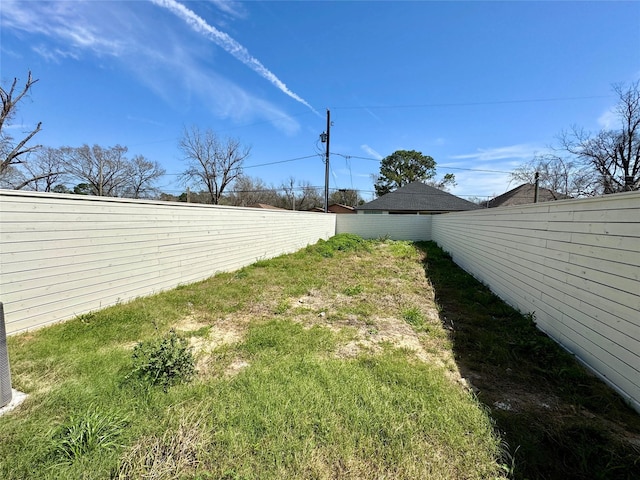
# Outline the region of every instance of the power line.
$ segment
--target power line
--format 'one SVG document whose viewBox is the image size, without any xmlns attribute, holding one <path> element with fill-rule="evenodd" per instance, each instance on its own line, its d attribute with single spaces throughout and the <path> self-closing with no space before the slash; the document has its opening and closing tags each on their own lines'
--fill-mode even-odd
<svg viewBox="0 0 640 480">
<path fill-rule="evenodd" d="M 477 172 L 494 173 L 498 173 L 509 174 L 513 172 L 485 169 L 478 169 L 457 167 L 439 166 L 439 168 L 444 169 L 459 170 Z M 364 157 L 352 155 L 348 155 L 335 152 L 332 152 L 332 155 L 336 155 L 341 156 L 347 159 L 353 158 L 358 159 L 380 162 L 381 159 L 369 157 Z M 438 165 L 435 166 L 438 167 Z"/>
<path fill-rule="evenodd" d="M 286 163 L 301 160 L 317 157 L 317 155 L 313 154 L 315 155 L 312 155 L 290 159 L 266 163 L 247 166 L 241 167 L 242 169 L 253 168 L 272 165 L 277 164 Z"/>
<path fill-rule="evenodd" d="M 421 104 L 393 105 L 348 106 L 338 107 L 332 107 L 333 109 L 342 110 L 375 109 L 398 109 L 415 108 L 454 107 L 477 106 L 512 104 L 550 102 L 593 99 L 612 98 L 612 95 L 599 95 L 595 96 L 565 97 L 530 99 L 500 100 L 496 101 L 468 102 L 435 103 Z"/>
<path fill-rule="evenodd" d="M 292 162 L 312 158 L 317 157 L 317 155 L 312 155 L 283 160 L 265 163 L 246 166 L 236 167 L 232 168 L 232 170 L 245 169 L 267 166 L 278 164 Z M 183 175 L 183 173 L 165 173 L 164 176 L 179 176 Z"/>
</svg>

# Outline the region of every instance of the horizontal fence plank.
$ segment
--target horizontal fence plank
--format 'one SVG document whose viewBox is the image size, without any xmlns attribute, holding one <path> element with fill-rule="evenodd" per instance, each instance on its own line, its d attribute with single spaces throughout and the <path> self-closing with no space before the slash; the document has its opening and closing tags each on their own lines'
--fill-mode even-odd
<svg viewBox="0 0 640 480">
<path fill-rule="evenodd" d="M 618 391 L 640 412 L 640 207 L 640 191 L 595 198 L 562 201 L 448 214 L 433 217 L 432 237 L 463 268 L 490 287 L 500 297 L 523 312 L 534 312 L 538 326 L 571 352 Z"/>
<path fill-rule="evenodd" d="M 640 412 L 640 207 L 640 192 L 632 192 L 596 198 L 562 201 L 450 214 L 433 217 L 432 237 L 460 266 L 485 283 L 500 297 L 523 312 L 534 312 L 538 326 L 566 348 L 623 395 Z"/>
<path fill-rule="evenodd" d="M 219 206 L 8 191 L 0 191 L 0 296 L 5 306 L 7 332 L 13 333 L 59 321 L 99 308 L 207 278 L 219 272 L 234 270 L 259 260 L 295 251 L 321 239 L 327 239 L 335 234 L 335 215 Z"/>
<path fill-rule="evenodd" d="M 524 312 L 534 312 L 537 325 L 609 383 L 640 412 L 640 193 L 634 192 L 587 199 L 570 200 L 438 215 L 335 215 L 102 198 L 0 191 L 0 296 L 5 305 L 10 333 L 34 328 L 123 301 L 203 279 L 218 272 L 233 270 L 258 260 L 293 251 L 337 233 L 355 233 L 366 238 L 389 238 L 399 240 L 435 240 L 458 264 L 488 286 L 506 302 Z"/>
<path fill-rule="evenodd" d="M 418 241 L 431 239 L 431 215 L 398 215 L 376 214 L 343 214 L 336 217 L 336 233 L 353 233 L 368 239 L 372 239 L 388 237 L 395 240 L 409 240 Z"/>
</svg>

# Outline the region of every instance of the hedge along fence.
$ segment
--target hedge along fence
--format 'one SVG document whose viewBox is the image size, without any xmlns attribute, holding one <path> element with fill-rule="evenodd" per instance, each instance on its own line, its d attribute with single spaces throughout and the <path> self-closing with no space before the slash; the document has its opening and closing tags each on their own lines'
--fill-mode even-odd
<svg viewBox="0 0 640 480">
<path fill-rule="evenodd" d="M 501 298 L 523 312 L 534 312 L 537 325 L 616 389 L 640 412 L 640 192 L 630 192 L 597 198 L 540 203 L 517 207 L 500 208 L 435 216 L 432 227 L 433 239 L 450 254 L 456 263 L 487 285 Z"/>
<path fill-rule="evenodd" d="M 292 252 L 335 234 L 335 214 L 328 214 L 175 203 L 0 190 L 0 299 L 4 304 L 7 333 L 11 334 L 69 318 L 114 304 L 207 278 L 218 272 L 235 270 L 258 260 Z"/>
</svg>

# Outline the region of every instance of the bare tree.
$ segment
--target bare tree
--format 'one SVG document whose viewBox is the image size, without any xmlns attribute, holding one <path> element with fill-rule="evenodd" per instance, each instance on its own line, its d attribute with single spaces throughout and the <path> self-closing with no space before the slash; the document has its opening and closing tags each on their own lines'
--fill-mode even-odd
<svg viewBox="0 0 640 480">
<path fill-rule="evenodd" d="M 536 172 L 539 174 L 539 185 L 549 190 L 557 198 L 592 196 L 598 193 L 595 187 L 597 177 L 592 169 L 586 168 L 576 159 L 565 158 L 552 154 L 543 154 L 535 157 L 530 161 L 520 166 L 510 174 L 512 180 L 525 183 L 534 184 Z"/>
<path fill-rule="evenodd" d="M 131 160 L 126 157 L 127 147 L 118 145 L 111 147 L 92 146 L 85 145 L 76 148 L 66 147 L 59 149 L 65 172 L 86 187 L 82 187 L 77 191 L 100 196 L 137 198 L 147 198 L 158 193 L 154 185 L 155 181 L 166 173 L 157 162 L 151 161 L 140 155 L 135 156 Z"/>
<path fill-rule="evenodd" d="M 26 178 L 22 171 L 15 165 L 9 165 L 0 176 L 0 188 L 7 189 L 14 189 L 18 186 L 25 182 Z"/>
<path fill-rule="evenodd" d="M 617 130 L 608 129 L 602 130 L 594 136 L 577 127 L 573 127 L 571 131 L 562 133 L 560 137 L 561 146 L 593 169 L 598 173 L 601 191 L 606 194 L 640 189 L 640 81 L 636 81 L 626 88 L 621 84 L 612 87 L 618 97 L 618 102 L 613 112 L 620 123 Z"/>
<path fill-rule="evenodd" d="M 300 209 L 302 202 L 296 201 L 299 200 L 296 191 L 296 181 L 294 176 L 290 176 L 287 180 L 282 183 L 280 187 L 284 195 L 282 201 L 282 207 L 287 209 L 296 210 L 296 206 Z"/>
<path fill-rule="evenodd" d="M 313 186 L 307 181 L 296 181 L 295 177 L 290 177 L 282 183 L 279 190 L 283 192 L 280 196 L 280 200 L 277 206 L 288 209 L 295 210 L 309 210 L 315 207 L 320 207 L 324 205 L 324 195 L 319 188 Z"/>
<path fill-rule="evenodd" d="M 297 210 L 310 210 L 316 207 L 324 207 L 324 194 L 320 188 L 311 185 L 309 181 L 299 182 L 300 192 L 297 199 Z"/>
<path fill-rule="evenodd" d="M 185 128 L 182 137 L 179 141 L 179 147 L 187 164 L 187 168 L 183 174 L 183 179 L 187 182 L 194 181 L 206 188 L 210 195 L 212 204 L 218 204 L 225 189 L 232 182 L 242 173 L 242 165 L 244 161 L 250 154 L 250 147 L 242 146 L 239 140 L 231 138 L 220 139 L 210 128 L 203 132 L 197 127 L 193 126 L 189 129 Z"/>
<path fill-rule="evenodd" d="M 124 192 L 124 196 L 131 198 L 151 198 L 159 193 L 158 189 L 154 187 L 154 182 L 159 178 L 164 175 L 166 171 L 156 162 L 148 160 L 143 155 L 137 155 L 130 160 Z"/>
<path fill-rule="evenodd" d="M 41 130 L 42 122 L 38 123 L 35 128 L 30 131 L 26 132 L 26 136 L 20 140 L 15 141 L 13 137 L 6 133 L 6 124 L 13 119 L 17 111 L 17 104 L 27 95 L 31 88 L 38 80 L 33 78 L 29 70 L 28 76 L 23 88 L 17 92 L 16 89 L 18 78 L 14 79 L 8 91 L 0 86 L 0 98 L 2 102 L 2 110 L 0 113 L 0 176 L 4 175 L 12 165 L 23 163 L 25 158 L 31 153 L 40 148 L 40 145 L 27 146 L 28 142 Z"/>
<path fill-rule="evenodd" d="M 21 166 L 26 175 L 21 183 L 14 186 L 15 190 L 19 190 L 26 187 L 36 191 L 52 192 L 53 187 L 64 182 L 66 178 L 66 173 L 61 150 L 49 147 L 45 147 L 36 153 L 35 158 L 23 163 Z"/>
<path fill-rule="evenodd" d="M 243 175 L 239 175 L 234 182 L 233 190 L 227 197 L 229 204 L 236 206 L 250 206 L 260 203 L 272 205 L 276 206 L 279 202 L 278 195 L 274 188 L 266 185 L 261 179 Z"/>
<path fill-rule="evenodd" d="M 355 207 L 356 206 L 364 203 L 364 201 L 359 194 L 357 190 L 351 189 L 339 189 L 330 194 L 329 199 L 329 204 L 341 204 Z"/>
<path fill-rule="evenodd" d="M 64 157 L 65 168 L 67 172 L 81 182 L 89 184 L 92 195 L 116 197 L 124 195 L 128 185 L 130 173 L 130 164 L 125 156 L 127 148 L 119 145 L 105 148 L 98 145 L 90 147 L 86 144 L 80 147 L 64 147 L 60 149 Z"/>
</svg>

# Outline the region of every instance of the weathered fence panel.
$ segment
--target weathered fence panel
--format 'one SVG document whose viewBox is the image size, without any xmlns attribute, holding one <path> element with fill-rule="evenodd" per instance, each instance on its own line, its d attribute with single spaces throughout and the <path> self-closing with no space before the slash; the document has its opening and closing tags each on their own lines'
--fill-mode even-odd
<svg viewBox="0 0 640 480">
<path fill-rule="evenodd" d="M 500 297 L 523 312 L 534 312 L 537 325 L 613 386 L 640 411 L 640 191 L 595 198 L 562 201 L 434 216 L 432 230 L 433 238 L 442 248 L 450 253 L 456 263 L 485 283 Z"/>
<path fill-rule="evenodd" d="M 217 272 L 234 270 L 257 260 L 295 251 L 322 238 L 327 239 L 335 234 L 335 215 L 217 206 L 8 191 L 0 191 L 0 300 L 4 303 L 7 333 L 13 333 L 62 320 L 116 303 L 210 277 Z"/>
</svg>

